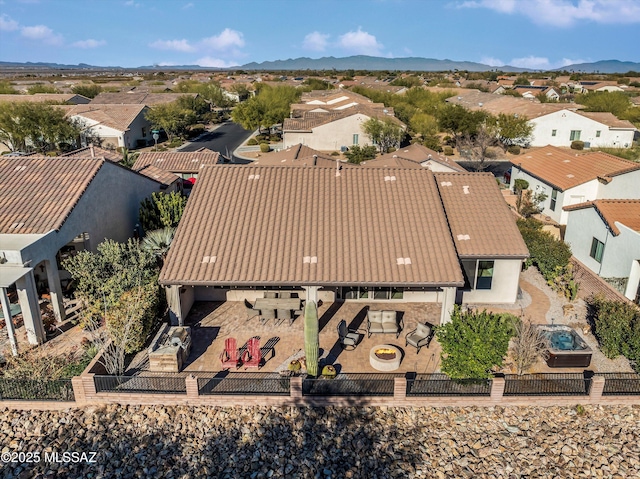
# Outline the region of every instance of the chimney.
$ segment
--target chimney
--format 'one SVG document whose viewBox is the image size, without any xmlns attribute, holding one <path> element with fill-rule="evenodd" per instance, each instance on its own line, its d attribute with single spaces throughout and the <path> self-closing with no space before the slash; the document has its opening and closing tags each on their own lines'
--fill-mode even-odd
<svg viewBox="0 0 640 479">
<path fill-rule="evenodd" d="M 334 176 L 339 177 L 341 175 L 340 172 L 340 162 L 338 158 L 336 158 L 336 175 Z"/>
<path fill-rule="evenodd" d="M 93 143 L 90 143 L 89 146 L 91 154 L 91 157 L 94 158 L 95 158 L 95 154 L 94 147 Z"/>
</svg>

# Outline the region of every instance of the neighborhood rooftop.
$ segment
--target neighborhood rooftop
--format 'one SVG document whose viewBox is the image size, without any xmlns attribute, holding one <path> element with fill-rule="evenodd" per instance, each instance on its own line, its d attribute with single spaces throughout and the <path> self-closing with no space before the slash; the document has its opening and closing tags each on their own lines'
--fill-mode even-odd
<svg viewBox="0 0 640 479">
<path fill-rule="evenodd" d="M 594 207 L 612 232 L 614 236 L 619 236 L 620 230 L 616 225 L 616 221 L 637 232 L 640 232 L 640 200 L 625 200 L 611 199 L 609 200 L 597 200 L 564 207 L 564 210 L 571 211 Z"/>
<path fill-rule="evenodd" d="M 192 152 L 141 152 L 132 169 L 138 171 L 152 165 L 165 170 L 177 173 L 186 173 L 197 172 L 203 165 L 213 165 L 220 162 L 220 154 L 211 150 L 205 149 Z"/>
<path fill-rule="evenodd" d="M 550 146 L 546 146 L 526 153 L 514 159 L 518 168 L 562 191 L 598 178 L 608 181 L 613 177 L 624 173 L 640 169 L 640 164 L 626 160 L 601 152 L 577 153 L 573 150 L 568 150 Z"/>
<path fill-rule="evenodd" d="M 298 144 L 279 151 L 269 153 L 262 156 L 255 160 L 252 164 L 263 166 L 314 166 L 335 167 L 337 161 L 340 166 L 356 166 L 356 165 L 340 161 L 328 154 L 319 151 L 302 144 Z"/>
<path fill-rule="evenodd" d="M 102 92 L 91 100 L 91 104 L 141 104 L 149 106 L 172 102 L 177 100 L 182 97 L 189 97 L 194 98 L 199 95 L 196 93 L 170 93 L 126 92 L 120 93 Z"/>
<path fill-rule="evenodd" d="M 65 109 L 68 117 L 75 116 L 80 116 L 97 122 L 102 125 L 123 131 L 126 131 L 143 110 L 148 107 L 141 104 L 128 104 L 124 105 L 118 104 L 109 105 L 95 104 L 83 104 L 85 105 L 63 106 L 58 107 Z"/>
<path fill-rule="evenodd" d="M 361 163 L 361 166 L 368 167 L 390 167 L 413 168 L 423 168 L 422 164 L 426 162 L 433 162 L 438 163 L 456 171 L 463 172 L 467 171 L 453 160 L 444 155 L 417 143 L 415 143 L 406 147 L 400 148 L 394 152 L 385 154 L 373 159 Z"/>
<path fill-rule="evenodd" d="M 114 150 L 110 150 L 96 146 L 90 145 L 89 146 L 81 148 L 59 155 L 63 157 L 84 158 L 91 157 L 91 158 L 102 157 L 108 160 L 113 162 L 118 163 L 122 160 L 122 155 Z"/>
</svg>

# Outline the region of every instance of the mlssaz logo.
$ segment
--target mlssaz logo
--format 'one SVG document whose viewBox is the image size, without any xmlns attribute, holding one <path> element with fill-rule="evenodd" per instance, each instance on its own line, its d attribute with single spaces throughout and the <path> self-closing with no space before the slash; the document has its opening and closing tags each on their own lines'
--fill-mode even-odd
<svg viewBox="0 0 640 479">
<path fill-rule="evenodd" d="M 97 452 L 69 452 L 67 451 L 62 453 L 58 452 L 45 452 L 45 462 L 58 463 L 96 463 Z"/>
</svg>

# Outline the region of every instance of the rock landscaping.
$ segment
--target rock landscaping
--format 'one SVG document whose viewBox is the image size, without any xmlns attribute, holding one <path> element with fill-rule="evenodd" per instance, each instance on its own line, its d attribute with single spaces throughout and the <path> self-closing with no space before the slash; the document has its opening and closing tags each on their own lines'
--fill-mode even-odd
<svg viewBox="0 0 640 479">
<path fill-rule="evenodd" d="M 640 477 L 640 406 L 614 407 L 584 406 L 566 407 L 474 408 L 272 408 L 137 407 L 112 405 L 62 411 L 27 411 L 5 410 L 0 413 L 1 478 L 197 478 L 449 478 L 563 478 L 586 477 L 629 478 Z M 33 464 L 5 461 L 14 452 L 40 452 L 40 462 Z M 95 463 L 62 460 L 62 452 L 96 452 Z M 59 452 L 58 462 L 52 462 L 51 452 Z"/>
</svg>

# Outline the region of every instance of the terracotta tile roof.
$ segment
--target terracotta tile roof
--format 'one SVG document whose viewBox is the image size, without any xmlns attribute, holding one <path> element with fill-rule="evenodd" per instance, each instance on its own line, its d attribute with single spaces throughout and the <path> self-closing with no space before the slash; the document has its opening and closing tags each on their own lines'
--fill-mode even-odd
<svg viewBox="0 0 640 479">
<path fill-rule="evenodd" d="M 283 150 L 266 154 L 251 163 L 254 165 L 267 166 L 314 166 L 331 167 L 335 168 L 337 159 L 328 154 L 324 153 L 301 144 L 297 144 Z M 355 167 L 356 165 L 339 161 L 340 167 Z"/>
<path fill-rule="evenodd" d="M 380 120 L 386 119 L 390 119 L 395 123 L 403 127 L 406 126 L 392 114 L 392 109 L 385 114 L 383 110 L 371 109 L 364 105 L 357 105 L 344 110 L 327 112 L 306 112 L 303 118 L 286 118 L 283 123 L 283 131 L 305 131 L 310 132 L 312 129 L 325 124 L 357 114 L 362 114 L 372 118 L 376 118 Z"/>
<path fill-rule="evenodd" d="M 574 110 L 585 107 L 575 104 L 549 103 L 542 103 L 532 100 L 505 95 L 499 95 L 470 90 L 465 93 L 461 93 L 456 96 L 450 97 L 446 101 L 453 104 L 458 104 L 474 111 L 479 110 L 485 111 L 494 115 L 502 113 L 523 115 L 530 119 L 536 118 L 542 116 L 558 111 L 565 110 Z"/>
<path fill-rule="evenodd" d="M 151 93 L 145 92 L 137 93 L 116 93 L 104 92 L 99 94 L 91 100 L 91 104 L 143 104 L 149 106 L 173 102 L 184 96 L 193 97 L 197 97 L 198 93 Z"/>
<path fill-rule="evenodd" d="M 576 113 L 580 115 L 591 119 L 610 127 L 615 128 L 631 129 L 635 130 L 637 128 L 630 121 L 626 120 L 622 120 L 618 118 L 610 112 L 591 112 L 577 111 Z"/>
<path fill-rule="evenodd" d="M 495 177 L 490 173 L 434 173 L 459 257 L 494 258 L 524 258 L 529 256 L 528 250 L 516 225 L 515 219 L 496 184 Z"/>
<path fill-rule="evenodd" d="M 137 171 L 138 173 L 143 175 L 153 180 L 158 182 L 164 186 L 167 187 L 171 185 L 175 182 L 180 180 L 180 177 L 174 173 L 165 170 L 160 168 L 153 165 L 149 165 Z"/>
<path fill-rule="evenodd" d="M 514 166 L 562 191 L 599 178 L 610 181 L 615 176 L 640 169 L 640 163 L 636 163 L 601 152 L 591 152 L 577 155 L 574 150 L 567 150 L 552 146 L 531 150 L 527 153 L 519 156 L 513 160 L 519 162 Z"/>
<path fill-rule="evenodd" d="M 99 158 L 23 157 L 0 157 L 0 229 L 1 234 L 42 234 L 60 228 L 106 160 Z"/>
<path fill-rule="evenodd" d="M 82 148 L 60 155 L 61 157 L 84 158 L 90 157 L 92 158 L 101 157 L 115 163 L 119 163 L 122 159 L 122 155 L 113 150 L 109 150 L 96 146 L 88 146 L 83 148 Z"/>
<path fill-rule="evenodd" d="M 454 161 L 444 155 L 417 143 L 399 149 L 394 152 L 386 154 L 371 160 L 361 163 L 361 166 L 370 167 L 396 167 L 423 168 L 422 163 L 429 161 L 437 162 L 456 171 L 465 172 L 466 170 Z"/>
<path fill-rule="evenodd" d="M 310 285 L 365 284 L 431 286 L 461 286 L 464 281 L 433 174 L 427 170 L 356 168 L 344 169 L 338 177 L 334 168 L 235 166 L 218 165 L 202 167 L 160 276 L 161 284 L 221 284 L 254 285 L 281 284 Z"/>
<path fill-rule="evenodd" d="M 73 101 L 76 99 L 87 100 L 88 104 L 89 98 L 79 95 L 71 93 L 72 94 L 36 94 L 32 95 L 10 94 L 0 94 L 0 102 L 27 102 L 44 103 L 48 102 L 55 103 L 68 103 Z"/>
<path fill-rule="evenodd" d="M 128 130 L 131 124 L 147 107 L 141 104 L 129 104 L 125 105 L 115 104 L 109 105 L 91 104 L 70 106 L 64 107 L 67 111 L 67 116 L 78 116 L 96 121 L 103 125 L 122 131 Z"/>
<path fill-rule="evenodd" d="M 141 152 L 132 169 L 138 171 L 150 165 L 152 165 L 170 172 L 177 173 L 197 173 L 202 166 L 218 164 L 221 158 L 219 153 L 206 149 L 193 152 Z"/>
<path fill-rule="evenodd" d="M 619 235 L 620 231 L 615 223 L 618 222 L 635 231 L 640 233 L 640 200 L 597 200 L 578 204 L 564 207 L 563 210 L 568 211 L 577 210 L 594 207 L 605 223 L 615 236 Z"/>
</svg>

